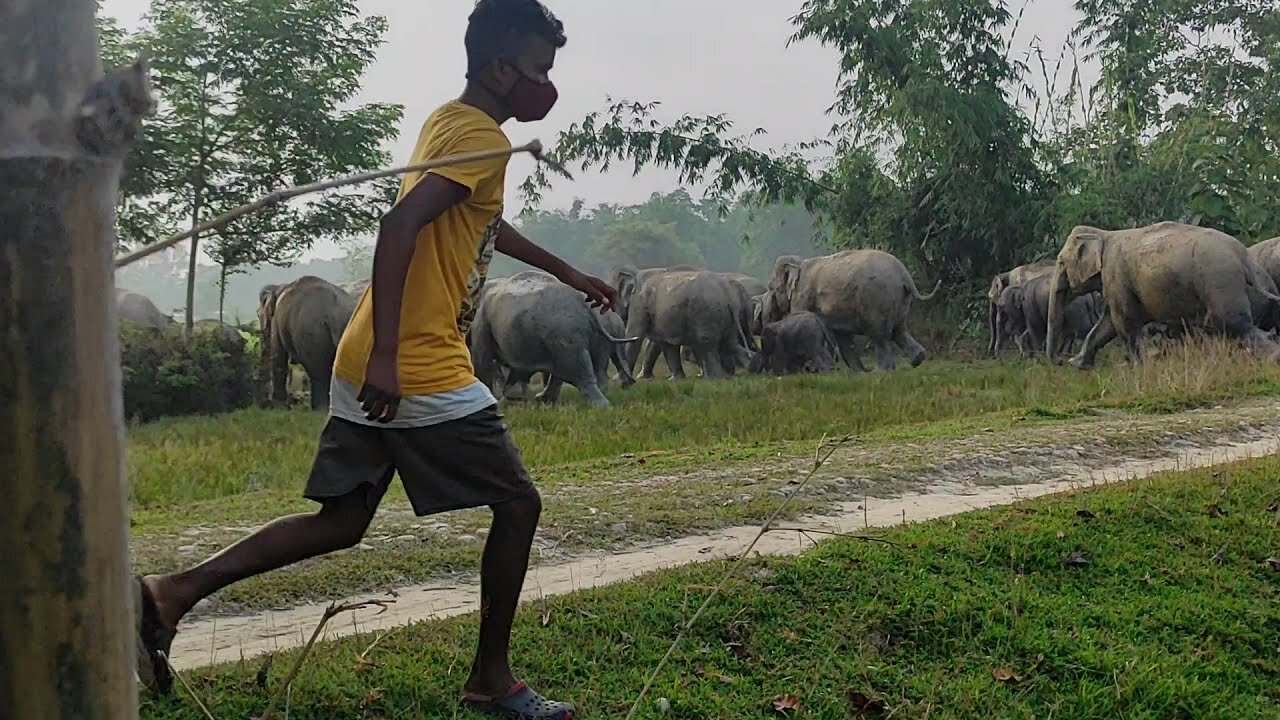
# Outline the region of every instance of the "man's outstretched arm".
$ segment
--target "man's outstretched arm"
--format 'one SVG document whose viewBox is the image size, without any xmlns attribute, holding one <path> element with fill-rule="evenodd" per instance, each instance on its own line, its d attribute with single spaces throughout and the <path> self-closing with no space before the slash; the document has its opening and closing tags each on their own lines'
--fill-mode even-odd
<svg viewBox="0 0 1280 720">
<path fill-rule="evenodd" d="M 387 422 L 395 417 L 400 397 L 397 362 L 401 308 L 408 268 L 415 251 L 417 236 L 421 229 L 455 205 L 465 200 L 470 192 L 466 186 L 429 172 L 394 206 L 381 219 L 374 253 L 372 279 L 373 345 L 366 370 L 365 382 L 358 397 L 367 419 Z"/>
<path fill-rule="evenodd" d="M 528 239 L 506 221 L 502 219 L 495 244 L 495 249 L 508 256 L 548 272 L 562 282 L 586 294 L 593 307 L 599 307 L 603 313 L 606 309 L 616 311 L 617 294 L 615 289 L 600 279 L 581 272 L 564 261 Z"/>
</svg>

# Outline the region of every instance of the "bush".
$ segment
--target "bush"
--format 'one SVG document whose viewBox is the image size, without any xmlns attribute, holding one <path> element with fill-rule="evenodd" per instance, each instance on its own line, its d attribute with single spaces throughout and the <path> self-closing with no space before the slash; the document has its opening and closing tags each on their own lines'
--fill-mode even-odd
<svg viewBox="0 0 1280 720">
<path fill-rule="evenodd" d="M 191 338 L 186 338 L 180 325 L 162 330 L 138 326 L 122 320 L 120 339 L 124 412 L 127 419 L 145 422 L 167 416 L 214 414 L 246 408 L 253 404 L 258 375 L 257 348 L 224 332 L 197 331 Z"/>
</svg>

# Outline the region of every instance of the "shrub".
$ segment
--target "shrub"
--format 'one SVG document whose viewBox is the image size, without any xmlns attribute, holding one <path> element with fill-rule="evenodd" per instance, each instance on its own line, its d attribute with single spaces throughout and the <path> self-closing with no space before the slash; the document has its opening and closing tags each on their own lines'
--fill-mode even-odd
<svg viewBox="0 0 1280 720">
<path fill-rule="evenodd" d="M 249 407 L 253 403 L 258 372 L 256 348 L 223 332 L 197 331 L 188 339 L 179 325 L 162 330 L 145 327 L 122 321 L 120 337 L 122 381 L 125 418 L 144 422 L 167 416 L 215 414 Z"/>
</svg>

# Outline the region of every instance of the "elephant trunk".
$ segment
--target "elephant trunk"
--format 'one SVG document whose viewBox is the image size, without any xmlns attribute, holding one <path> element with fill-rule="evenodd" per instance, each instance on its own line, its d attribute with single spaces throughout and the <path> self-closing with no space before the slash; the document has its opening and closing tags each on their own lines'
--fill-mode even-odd
<svg viewBox="0 0 1280 720">
<path fill-rule="evenodd" d="M 1046 339 L 1046 358 L 1051 362 L 1059 362 L 1057 347 L 1061 344 L 1065 321 L 1065 307 L 1070 298 L 1070 286 L 1066 273 L 1060 265 L 1055 269 L 1048 299 L 1048 315 Z"/>
</svg>

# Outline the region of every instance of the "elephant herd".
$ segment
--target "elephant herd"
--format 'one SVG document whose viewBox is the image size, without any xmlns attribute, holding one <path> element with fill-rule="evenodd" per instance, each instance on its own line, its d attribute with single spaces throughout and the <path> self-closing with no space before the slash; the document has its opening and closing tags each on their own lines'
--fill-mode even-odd
<svg viewBox="0 0 1280 720">
<path fill-rule="evenodd" d="M 1231 336 L 1271 360 L 1280 360 L 1280 347 L 1274 338 L 1280 327 L 1280 236 L 1248 247 L 1231 235 L 1209 228 L 1168 221 L 1129 229 L 1107 230 L 1081 224 L 1070 232 L 1056 258 L 1018 266 L 993 278 L 988 294 L 989 354 L 998 355 L 1003 340 L 1010 337 L 1025 356 L 1041 350 L 1055 363 L 1078 340 L 1081 348 L 1068 361 L 1075 367 L 1085 369 L 1094 366 L 1098 351 L 1119 337 L 1133 362 L 1143 362 L 1143 339 L 1156 334 L 1175 339 L 1195 330 Z"/>
<path fill-rule="evenodd" d="M 831 371 L 840 363 L 865 373 L 860 342 L 865 337 L 881 370 L 893 370 L 900 351 L 917 367 L 929 354 L 907 328 L 912 303 L 933 299 L 941 282 L 923 294 L 902 262 L 888 251 L 855 248 L 809 259 L 787 254 L 776 259 L 767 283 L 748 276 L 683 265 L 650 268 L 618 267 L 607 278 L 618 291 L 617 312 L 592 310 L 580 293 L 538 270 L 486 280 L 466 335 L 477 377 L 502 398 L 523 397 L 534 374 L 542 374 L 544 387 L 537 399 L 555 403 L 565 382 L 576 387 L 590 405 L 605 406 L 610 365 L 623 388 L 653 376 L 657 358 L 663 357 L 673 379 L 685 377 L 684 360 L 696 365 L 700 376 L 714 380 L 741 372 L 782 374 Z M 1091 368 L 1100 349 L 1119 337 L 1134 362 L 1142 362 L 1142 339 L 1157 333 L 1172 339 L 1197 329 L 1226 334 L 1273 359 L 1280 359 L 1275 333 L 1280 330 L 1280 236 L 1249 247 L 1220 231 L 1174 222 L 1113 231 L 1082 225 L 1072 229 L 1056 258 L 1021 265 L 993 277 L 988 293 L 989 355 L 997 355 L 1008 340 L 1025 356 L 1042 353 L 1053 362 L 1072 351 L 1071 365 Z M 284 401 L 290 363 L 302 366 L 310 383 L 312 409 L 327 408 L 330 375 L 338 343 L 368 280 L 341 287 L 312 275 L 285 284 L 264 286 L 259 294 L 258 317 L 263 339 L 263 377 L 270 377 L 269 402 Z M 118 290 L 119 317 L 139 325 L 163 329 L 177 324 L 140 294 Z M 212 320 L 198 323 L 207 332 L 220 327 L 243 344 L 239 331 Z"/>
<path fill-rule="evenodd" d="M 879 367 L 893 370 L 899 349 L 906 353 L 914 367 L 926 359 L 927 352 L 908 330 L 907 317 L 913 302 L 932 299 L 939 287 L 922 295 L 903 263 L 887 251 L 857 248 L 814 258 L 778 257 L 768 283 L 737 273 L 718 272 L 687 265 L 639 269 L 629 265 L 615 268 L 607 280 L 618 292 L 617 312 L 596 313 L 588 310 L 581 295 L 537 270 L 487 281 L 467 336 L 478 378 L 507 397 L 522 396 L 532 375 L 542 373 L 546 388 L 537 398 L 554 403 L 563 382 L 576 386 L 591 405 L 608 406 L 601 389 L 608 381 L 608 364 L 614 364 L 623 387 L 652 376 L 659 355 L 664 358 L 674 380 L 685 376 L 685 359 L 697 366 L 701 378 L 725 378 L 739 371 L 785 373 L 830 371 L 840 362 L 865 372 L 857 339 L 862 335 L 874 346 Z"/>
</svg>

